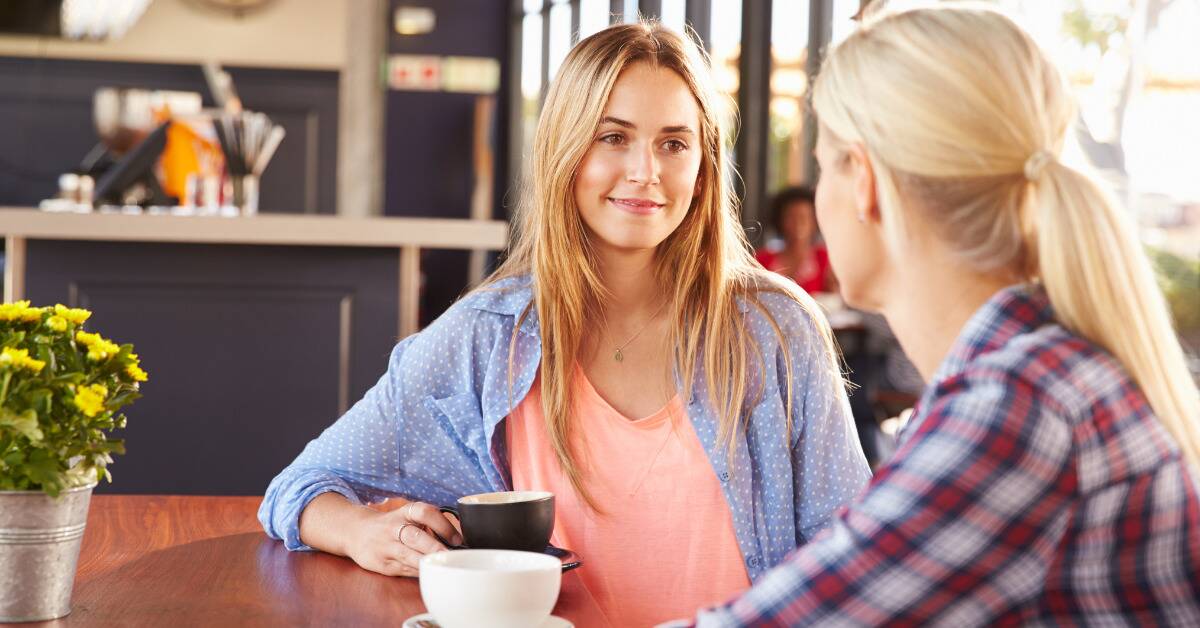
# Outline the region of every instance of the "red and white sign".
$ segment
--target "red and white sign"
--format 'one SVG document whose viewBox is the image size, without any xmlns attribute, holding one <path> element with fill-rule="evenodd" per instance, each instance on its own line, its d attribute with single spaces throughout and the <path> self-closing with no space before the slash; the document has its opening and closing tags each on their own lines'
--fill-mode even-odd
<svg viewBox="0 0 1200 628">
<path fill-rule="evenodd" d="M 439 91 L 442 86 L 442 58 L 437 56 L 393 55 L 389 58 L 388 71 L 388 83 L 390 88 L 394 90 L 423 91 Z"/>
</svg>

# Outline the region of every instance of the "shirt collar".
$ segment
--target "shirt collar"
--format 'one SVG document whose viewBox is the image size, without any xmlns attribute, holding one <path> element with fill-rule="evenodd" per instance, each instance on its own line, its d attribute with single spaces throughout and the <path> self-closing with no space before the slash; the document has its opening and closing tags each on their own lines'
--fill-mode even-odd
<svg viewBox="0 0 1200 628">
<path fill-rule="evenodd" d="M 1005 345 L 1014 337 L 1031 332 L 1055 320 L 1053 309 L 1043 287 L 1035 284 L 1018 284 L 1004 288 L 991 297 L 966 323 L 930 383 L 935 384 L 964 371 L 968 364 L 983 354 L 993 351 Z"/>
<path fill-rule="evenodd" d="M 479 310 L 510 316 L 517 320 L 528 308 L 529 312 L 521 323 L 520 331 L 524 334 L 537 336 L 539 330 L 536 308 L 530 307 L 533 299 L 532 279 L 530 275 L 521 275 L 500 280 L 489 286 L 474 291 L 464 301 L 464 305 Z"/>
</svg>

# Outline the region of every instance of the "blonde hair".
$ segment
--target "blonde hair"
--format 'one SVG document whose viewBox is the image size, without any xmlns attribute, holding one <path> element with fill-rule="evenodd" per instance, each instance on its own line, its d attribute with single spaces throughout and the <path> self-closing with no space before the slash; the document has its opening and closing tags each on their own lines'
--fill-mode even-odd
<svg viewBox="0 0 1200 628">
<path fill-rule="evenodd" d="M 1200 399 L 1148 260 L 1136 237 L 1136 225 L 1090 176 L 1057 160 L 1075 116 L 1075 104 L 1061 75 L 1030 37 L 1007 17 L 983 5 L 953 4 L 876 15 L 829 54 L 814 87 L 813 104 L 825 131 L 831 133 L 835 145 L 862 143 L 876 171 L 884 227 L 893 243 L 903 237 L 905 200 L 929 217 L 939 235 L 956 246 L 963 260 L 979 271 L 1005 273 L 1043 285 L 1060 323 L 1114 355 L 1142 390 L 1159 421 L 1176 440 L 1186 460 L 1200 466 Z"/>
<path fill-rule="evenodd" d="M 505 260 L 483 288 L 503 278 L 532 274 L 535 307 L 541 330 L 541 404 L 557 460 L 577 491 L 595 509 L 570 446 L 574 426 L 571 378 L 584 331 L 603 316 L 601 306 L 607 296 L 573 192 L 576 171 L 592 143 L 614 82 L 627 66 L 644 62 L 674 71 L 684 80 L 699 106 L 702 157 L 693 205 L 677 229 L 657 247 L 654 277 L 668 293 L 672 324 L 669 337 L 675 372 L 685 390 L 691 390 L 701 355 L 709 397 L 720 418 L 720 440 L 725 442 L 732 458 L 745 403 L 752 394 L 749 357 L 758 350 L 736 301 L 740 298 L 761 310 L 771 323 L 786 354 L 783 330 L 755 296 L 762 289 L 792 296 L 815 322 L 835 386 L 842 386 L 829 327 L 812 299 L 797 287 L 762 270 L 753 259 L 740 224 L 727 173 L 724 134 L 718 115 L 718 98 L 704 57 L 691 41 L 653 22 L 614 25 L 581 41 L 568 54 L 549 89 L 534 137 L 528 180 L 516 213 L 516 238 Z M 788 385 L 786 404 L 789 433 L 792 409 L 791 358 L 786 358 Z M 514 331 L 510 347 L 509 381 L 511 391 Z"/>
</svg>

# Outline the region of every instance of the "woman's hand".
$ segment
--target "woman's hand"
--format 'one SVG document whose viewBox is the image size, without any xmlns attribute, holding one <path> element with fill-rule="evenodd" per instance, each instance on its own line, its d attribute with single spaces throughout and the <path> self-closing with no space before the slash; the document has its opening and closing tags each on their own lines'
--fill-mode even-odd
<svg viewBox="0 0 1200 628">
<path fill-rule="evenodd" d="M 430 531 L 456 545 L 461 543 L 461 536 L 451 520 L 436 507 L 429 504 L 414 501 L 407 503 L 398 509 L 386 512 L 373 511 L 354 526 L 351 536 L 346 545 L 347 555 L 364 569 L 386 575 L 399 576 L 417 576 L 419 559 L 427 554 L 448 549 Z"/>
<path fill-rule="evenodd" d="M 328 492 L 315 497 L 302 512 L 299 523 L 301 542 L 315 549 L 342 556 L 348 556 L 365 569 L 387 575 L 416 576 L 420 558 L 426 554 L 447 549 L 431 533 L 431 531 L 454 544 L 461 544 L 461 536 L 454 523 L 435 506 L 418 502 L 409 502 L 394 510 L 382 511 L 352 503 L 336 492 Z"/>
</svg>

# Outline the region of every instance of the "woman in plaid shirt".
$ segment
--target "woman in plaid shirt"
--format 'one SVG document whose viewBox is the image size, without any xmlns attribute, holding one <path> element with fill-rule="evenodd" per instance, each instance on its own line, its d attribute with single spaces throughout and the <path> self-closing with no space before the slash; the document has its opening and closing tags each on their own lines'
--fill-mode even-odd
<svg viewBox="0 0 1200 628">
<path fill-rule="evenodd" d="M 1025 32 L 1000 14 L 981 7 L 943 5 L 876 17 L 829 54 L 814 89 L 814 105 L 821 123 L 817 154 L 823 172 L 817 195 L 818 218 L 847 302 L 883 313 L 929 385 L 905 429 L 896 455 L 833 524 L 728 606 L 699 614 L 698 625 L 1139 625 L 1200 626 L 1200 400 L 1131 219 L 1088 176 L 1060 161 L 1061 149 L 1075 119 L 1075 107 L 1063 78 Z"/>
</svg>

